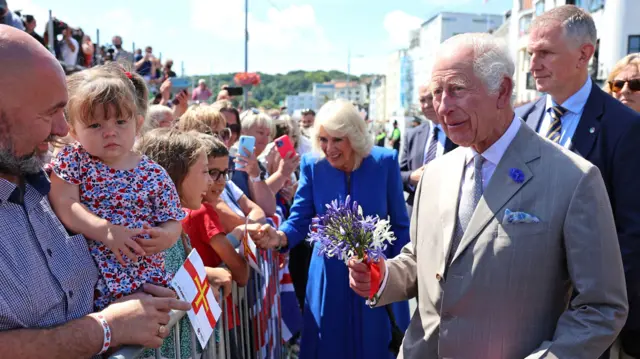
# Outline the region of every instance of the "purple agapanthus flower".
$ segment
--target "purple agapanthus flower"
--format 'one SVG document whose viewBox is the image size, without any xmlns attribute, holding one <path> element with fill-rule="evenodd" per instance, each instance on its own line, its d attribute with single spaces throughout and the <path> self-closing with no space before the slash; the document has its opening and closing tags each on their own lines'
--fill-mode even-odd
<svg viewBox="0 0 640 359">
<path fill-rule="evenodd" d="M 382 220 L 377 216 L 364 216 L 361 208 L 356 201 L 351 202 L 351 198 L 348 195 L 344 202 L 336 200 L 326 205 L 325 213 L 313 219 L 310 228 L 309 242 L 316 244 L 320 255 L 324 255 L 330 258 L 334 257 L 346 261 L 351 257 L 356 256 L 361 259 L 367 257 L 373 260 L 383 259 L 386 247 L 396 239 L 387 220 Z"/>
</svg>

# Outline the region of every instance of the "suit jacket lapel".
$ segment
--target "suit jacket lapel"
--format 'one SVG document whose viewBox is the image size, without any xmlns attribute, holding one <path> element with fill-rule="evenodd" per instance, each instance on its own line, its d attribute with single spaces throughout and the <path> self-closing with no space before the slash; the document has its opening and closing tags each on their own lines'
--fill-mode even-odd
<svg viewBox="0 0 640 359">
<path fill-rule="evenodd" d="M 523 117 L 526 121 L 527 125 L 535 132 L 537 133 L 545 113 L 546 101 L 546 95 L 540 98 L 535 104 L 532 108 L 530 112 Z"/>
<path fill-rule="evenodd" d="M 572 150 L 584 158 L 589 156 L 600 130 L 601 119 L 604 109 L 603 96 L 608 96 L 599 88 L 594 83 L 575 132 L 571 141 L 571 150 Z"/>
<path fill-rule="evenodd" d="M 477 206 L 451 262 L 453 262 L 464 250 L 483 230 L 490 221 L 499 214 L 508 201 L 524 186 L 530 181 L 534 174 L 529 167 L 528 163 L 540 157 L 539 138 L 535 132 L 523 125 L 498 164 L 492 177 Z M 520 183 L 513 180 L 510 175 L 511 168 L 522 170 L 525 179 Z"/>
<path fill-rule="evenodd" d="M 461 148 L 451 153 L 450 165 L 446 167 L 446 172 L 441 174 L 442 181 L 441 182 L 442 186 L 440 190 L 439 206 L 442 224 L 443 234 L 443 259 L 441 262 L 440 274 L 445 272 L 446 259 L 449 256 L 450 246 L 456 223 L 459 198 L 462 178 L 465 166 L 465 153 L 466 149 Z"/>
<path fill-rule="evenodd" d="M 420 126 L 414 140 L 414 151 L 412 160 L 413 162 L 414 169 L 417 169 L 423 165 L 425 152 L 425 148 L 432 124 L 431 122 L 427 122 L 424 126 Z"/>
</svg>

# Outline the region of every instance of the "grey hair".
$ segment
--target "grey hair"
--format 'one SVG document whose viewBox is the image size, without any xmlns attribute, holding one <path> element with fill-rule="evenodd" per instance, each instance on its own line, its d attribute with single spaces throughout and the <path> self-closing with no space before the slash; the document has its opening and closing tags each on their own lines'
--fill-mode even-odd
<svg viewBox="0 0 640 359">
<path fill-rule="evenodd" d="M 587 12 L 580 8 L 573 5 L 563 5 L 545 12 L 534 19 L 531 25 L 530 30 L 552 24 L 560 24 L 564 31 L 566 37 L 573 40 L 574 39 L 579 41 L 567 41 L 578 46 L 589 43 L 595 47 L 597 43 L 597 30 L 593 18 Z"/>
<path fill-rule="evenodd" d="M 452 52 L 453 49 L 463 46 L 471 47 L 473 51 L 473 66 L 474 74 L 480 78 L 485 84 L 490 93 L 496 93 L 499 89 L 505 77 L 512 80 L 515 70 L 515 65 L 505 41 L 487 33 L 464 33 L 452 37 L 443 43 L 440 52 L 444 54 Z"/>
<path fill-rule="evenodd" d="M 169 107 L 162 105 L 152 105 L 148 109 L 144 124 L 141 131 L 141 136 L 147 132 L 157 128 L 159 124 L 165 116 L 169 116 L 173 117 L 173 111 Z"/>
</svg>

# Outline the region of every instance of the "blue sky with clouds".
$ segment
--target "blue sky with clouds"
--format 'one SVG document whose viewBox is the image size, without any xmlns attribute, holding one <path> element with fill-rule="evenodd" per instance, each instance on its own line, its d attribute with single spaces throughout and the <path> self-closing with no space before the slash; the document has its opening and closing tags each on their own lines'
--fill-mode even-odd
<svg viewBox="0 0 640 359">
<path fill-rule="evenodd" d="M 249 70 L 270 73 L 281 73 L 293 70 L 337 69 L 346 72 L 349 48 L 352 54 L 351 69 L 353 74 L 372 73 L 384 73 L 387 54 L 407 45 L 408 32 L 439 11 L 457 11 L 502 14 L 511 7 L 512 0 L 489 0 L 485 5 L 484 0 L 249 0 Z M 136 47 L 153 46 L 155 54 L 174 59 L 179 74 L 180 64 L 184 60 L 186 75 L 242 71 L 244 64 L 244 0 L 109 0 L 7 0 L 10 10 L 22 9 L 25 14 L 34 14 L 39 23 L 37 29 L 42 33 L 50 8 L 56 17 L 74 26 L 80 27 L 96 41 L 96 29 L 100 28 L 100 43 L 110 43 L 112 35 L 119 34 L 124 38 L 124 46 L 129 50 L 134 40 Z"/>
</svg>

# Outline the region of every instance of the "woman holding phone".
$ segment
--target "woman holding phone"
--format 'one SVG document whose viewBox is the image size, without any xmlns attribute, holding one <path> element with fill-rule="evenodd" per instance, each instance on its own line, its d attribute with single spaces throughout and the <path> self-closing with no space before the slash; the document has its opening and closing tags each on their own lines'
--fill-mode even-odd
<svg viewBox="0 0 640 359">
<path fill-rule="evenodd" d="M 250 199 L 258 204 L 265 212 L 268 217 L 273 216 L 276 212 L 276 194 L 280 191 L 293 172 L 298 167 L 300 159 L 296 153 L 290 153 L 282 162 L 274 173 L 269 174 L 265 166 L 259 163 L 257 159 L 260 154 L 264 152 L 271 139 L 271 135 L 274 131 L 272 127 L 271 118 L 266 114 L 252 108 L 241 115 L 242 136 L 240 137 L 237 155 L 235 159 L 235 169 L 232 180 Z M 253 144 L 253 148 L 248 148 L 242 143 Z"/>
</svg>

